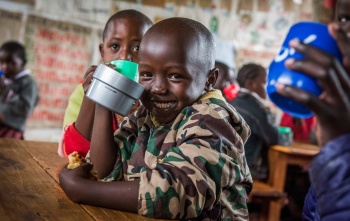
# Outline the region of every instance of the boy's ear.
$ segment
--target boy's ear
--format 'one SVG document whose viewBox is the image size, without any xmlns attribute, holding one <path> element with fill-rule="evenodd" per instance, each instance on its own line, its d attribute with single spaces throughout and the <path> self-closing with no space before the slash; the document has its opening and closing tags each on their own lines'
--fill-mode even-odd
<svg viewBox="0 0 350 221">
<path fill-rule="evenodd" d="M 212 90 L 217 80 L 219 72 L 219 69 L 215 67 L 212 69 L 211 69 L 208 75 L 207 81 L 206 83 L 205 90 L 208 91 Z"/>
<path fill-rule="evenodd" d="M 99 49 L 101 57 L 103 58 L 104 53 L 103 48 L 103 44 L 101 44 L 103 43 L 99 44 Z M 102 60 L 103 60 L 103 59 L 102 58 Z"/>
</svg>

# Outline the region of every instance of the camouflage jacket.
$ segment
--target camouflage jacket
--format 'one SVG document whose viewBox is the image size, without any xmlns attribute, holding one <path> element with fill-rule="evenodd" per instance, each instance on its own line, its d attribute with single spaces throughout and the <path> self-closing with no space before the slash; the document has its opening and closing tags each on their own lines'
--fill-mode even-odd
<svg viewBox="0 0 350 221">
<path fill-rule="evenodd" d="M 173 123 L 165 125 L 159 125 L 146 109 L 142 106 L 131 116 L 123 121 L 121 128 L 115 132 L 115 140 L 120 150 L 114 170 L 105 180 L 127 180 L 140 179 L 138 213 L 149 217 L 173 219 L 224 220 L 248 220 L 247 199 L 252 187 L 252 178 L 244 154 L 244 143 L 250 135 L 250 129 L 240 115 L 223 98 L 220 91 L 215 90 L 202 96 L 200 100 L 182 110 Z"/>
</svg>

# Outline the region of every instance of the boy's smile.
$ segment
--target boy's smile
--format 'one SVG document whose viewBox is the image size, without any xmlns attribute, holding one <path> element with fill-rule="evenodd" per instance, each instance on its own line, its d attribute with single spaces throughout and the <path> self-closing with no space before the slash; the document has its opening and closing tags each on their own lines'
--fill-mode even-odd
<svg viewBox="0 0 350 221">
<path fill-rule="evenodd" d="M 155 107 L 159 109 L 168 109 L 172 106 L 175 106 L 176 102 L 170 102 L 164 103 L 158 102 L 154 102 Z"/>
</svg>

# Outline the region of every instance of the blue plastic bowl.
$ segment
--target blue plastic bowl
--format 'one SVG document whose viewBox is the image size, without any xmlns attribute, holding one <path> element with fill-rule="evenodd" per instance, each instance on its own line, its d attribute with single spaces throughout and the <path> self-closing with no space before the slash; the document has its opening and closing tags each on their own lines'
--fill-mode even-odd
<svg viewBox="0 0 350 221">
<path fill-rule="evenodd" d="M 284 64 L 285 60 L 289 58 L 301 59 L 305 57 L 289 47 L 289 41 L 293 39 L 297 38 L 303 42 L 314 46 L 334 56 L 340 61 L 342 60 L 342 56 L 334 39 L 329 35 L 327 26 L 323 24 L 315 22 L 300 22 L 293 25 L 289 31 L 280 51 L 271 63 L 269 67 L 267 79 L 267 93 L 271 101 L 277 105 L 281 109 L 285 112 L 295 117 L 302 118 L 307 118 L 313 115 L 312 111 L 300 103 L 285 97 L 277 93 L 275 86 L 276 82 L 296 87 L 309 92 L 317 96 L 319 96 L 322 92 L 322 88 L 317 83 L 315 79 L 305 74 L 287 69 Z"/>
</svg>

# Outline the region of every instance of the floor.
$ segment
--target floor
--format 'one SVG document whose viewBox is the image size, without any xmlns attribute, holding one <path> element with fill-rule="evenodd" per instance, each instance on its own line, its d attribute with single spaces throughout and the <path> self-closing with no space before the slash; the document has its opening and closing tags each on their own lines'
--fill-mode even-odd
<svg viewBox="0 0 350 221">
<path fill-rule="evenodd" d="M 24 133 L 25 140 L 44 141 L 54 142 L 58 142 L 60 139 L 62 131 L 62 128 L 27 128 L 25 134 Z"/>
</svg>

